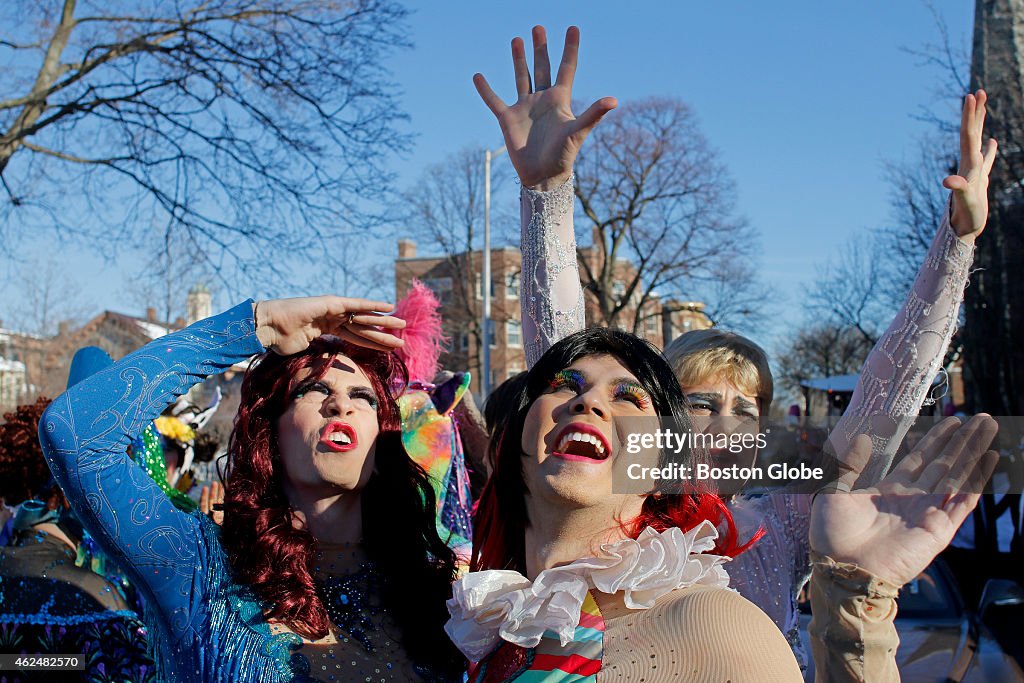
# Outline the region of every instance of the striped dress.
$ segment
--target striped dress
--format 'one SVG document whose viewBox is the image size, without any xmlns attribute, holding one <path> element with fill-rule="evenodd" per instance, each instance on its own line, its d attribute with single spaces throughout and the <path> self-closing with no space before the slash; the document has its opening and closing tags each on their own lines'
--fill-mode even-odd
<svg viewBox="0 0 1024 683">
<path fill-rule="evenodd" d="M 532 648 L 526 648 L 504 641 L 471 672 L 469 679 L 470 683 L 500 683 L 514 680 L 520 683 L 593 683 L 601 668 L 605 623 L 599 608 L 589 591 L 581 608 L 579 624 L 575 629 L 572 641 L 562 647 L 557 634 L 547 631 L 538 645 Z"/>
</svg>

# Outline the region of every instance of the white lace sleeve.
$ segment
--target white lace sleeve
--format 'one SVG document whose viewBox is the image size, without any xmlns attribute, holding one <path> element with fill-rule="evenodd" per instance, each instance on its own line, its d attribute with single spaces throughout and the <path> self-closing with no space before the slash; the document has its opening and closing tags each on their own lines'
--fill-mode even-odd
<svg viewBox="0 0 1024 683">
<path fill-rule="evenodd" d="M 973 247 L 959 240 L 949 223 L 948 206 L 942 223 L 903 306 L 883 336 L 875 345 L 866 361 L 849 406 L 830 436 L 830 441 L 837 453 L 843 453 L 857 435 L 867 432 L 873 440 L 873 454 L 857 485 L 872 485 L 884 477 L 903 438 L 913 423 L 928 394 L 955 329 L 973 255 Z"/>
<path fill-rule="evenodd" d="M 579 277 L 573 221 L 574 195 L 573 188 L 574 176 L 566 182 L 551 191 L 537 191 L 524 187 L 521 191 L 521 241 L 522 257 L 521 298 L 522 320 L 527 364 L 531 368 L 548 348 L 557 341 L 585 327 L 584 296 Z"/>
</svg>

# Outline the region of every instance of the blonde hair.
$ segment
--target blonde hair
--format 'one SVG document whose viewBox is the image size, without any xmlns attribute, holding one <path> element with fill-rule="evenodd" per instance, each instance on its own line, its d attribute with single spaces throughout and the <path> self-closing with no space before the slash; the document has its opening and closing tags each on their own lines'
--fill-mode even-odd
<svg viewBox="0 0 1024 683">
<path fill-rule="evenodd" d="M 664 353 L 681 385 L 685 387 L 698 385 L 707 380 L 719 377 L 734 385 L 737 389 L 756 397 L 760 414 L 767 415 L 773 399 L 773 380 L 766 353 L 761 347 L 743 336 L 733 333 L 712 328 L 687 332 L 670 342 Z"/>
</svg>

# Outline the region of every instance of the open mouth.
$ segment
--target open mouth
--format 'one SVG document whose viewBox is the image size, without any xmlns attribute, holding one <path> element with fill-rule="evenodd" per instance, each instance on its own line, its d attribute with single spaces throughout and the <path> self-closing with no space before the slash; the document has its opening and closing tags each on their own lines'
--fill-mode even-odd
<svg viewBox="0 0 1024 683">
<path fill-rule="evenodd" d="M 582 423 L 568 425 L 560 434 L 552 455 L 566 459 L 581 461 L 602 461 L 608 458 L 611 453 L 611 449 L 604 434 L 598 428 Z"/>
<path fill-rule="evenodd" d="M 341 422 L 331 422 L 325 429 L 319 441 L 331 450 L 337 452 L 343 452 L 350 451 L 358 445 L 358 441 L 354 429 L 348 424 Z"/>
</svg>

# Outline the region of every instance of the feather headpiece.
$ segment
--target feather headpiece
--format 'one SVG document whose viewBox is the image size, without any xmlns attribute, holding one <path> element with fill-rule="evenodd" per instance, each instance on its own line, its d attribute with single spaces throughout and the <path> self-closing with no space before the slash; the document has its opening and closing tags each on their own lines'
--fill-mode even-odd
<svg viewBox="0 0 1024 683">
<path fill-rule="evenodd" d="M 436 296 L 428 287 L 414 278 L 411 288 L 403 299 L 398 302 L 392 315 L 403 319 L 406 323 L 406 327 L 395 334 L 404 340 L 404 346 L 395 351 L 408 367 L 410 381 L 431 382 L 438 371 L 438 362 L 440 354 L 451 340 L 443 335 L 441 316 L 439 312 L 440 302 Z"/>
</svg>

